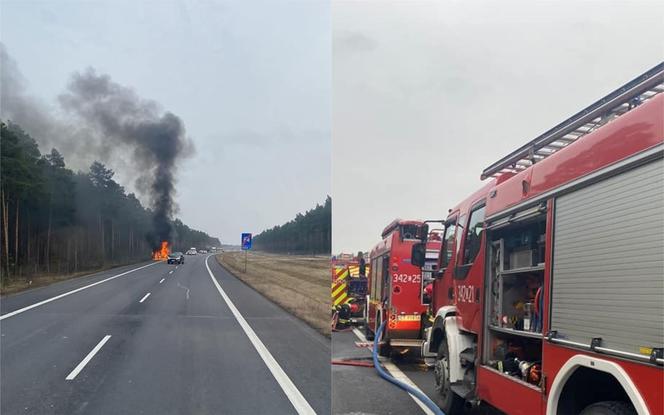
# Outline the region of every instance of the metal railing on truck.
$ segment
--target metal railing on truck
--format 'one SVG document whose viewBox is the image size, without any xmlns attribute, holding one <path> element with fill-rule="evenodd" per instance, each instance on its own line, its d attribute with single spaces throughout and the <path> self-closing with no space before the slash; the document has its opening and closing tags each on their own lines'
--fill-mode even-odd
<svg viewBox="0 0 664 415">
<path fill-rule="evenodd" d="M 643 74 L 607 95 L 539 136 L 491 165 L 482 172 L 481 179 L 498 176 L 503 173 L 518 173 L 569 145 L 585 135 L 594 131 L 608 122 L 626 113 L 637 106 L 664 91 L 664 61 Z"/>
</svg>

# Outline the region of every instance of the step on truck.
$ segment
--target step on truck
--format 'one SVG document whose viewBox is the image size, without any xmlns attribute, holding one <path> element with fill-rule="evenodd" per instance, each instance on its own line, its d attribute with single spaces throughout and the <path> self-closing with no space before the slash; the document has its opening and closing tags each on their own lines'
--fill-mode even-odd
<svg viewBox="0 0 664 415">
<path fill-rule="evenodd" d="M 664 414 L 664 66 L 660 64 L 486 168 L 480 177 L 488 183 L 453 208 L 447 217 L 433 293 L 434 323 L 426 333 L 425 349 L 436 355 L 434 373 L 437 402 L 447 414 L 455 414 L 463 406 L 483 401 L 508 414 L 614 414 Z M 412 260 L 417 265 L 424 265 L 426 229 L 420 231 L 421 243 L 413 245 Z"/>
</svg>

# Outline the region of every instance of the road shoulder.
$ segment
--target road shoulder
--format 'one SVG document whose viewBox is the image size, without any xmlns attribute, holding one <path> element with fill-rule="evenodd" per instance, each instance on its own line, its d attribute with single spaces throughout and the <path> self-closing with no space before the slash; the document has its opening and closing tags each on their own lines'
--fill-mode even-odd
<svg viewBox="0 0 664 415">
<path fill-rule="evenodd" d="M 329 261 L 325 258 L 316 258 L 312 259 L 307 257 L 252 254 L 248 264 L 246 274 L 242 268 L 242 253 L 229 252 L 214 256 L 218 264 L 236 278 L 274 303 L 287 312 L 301 320 L 320 333 L 329 338 L 330 334 L 329 283 L 327 277 L 329 270 Z"/>
</svg>

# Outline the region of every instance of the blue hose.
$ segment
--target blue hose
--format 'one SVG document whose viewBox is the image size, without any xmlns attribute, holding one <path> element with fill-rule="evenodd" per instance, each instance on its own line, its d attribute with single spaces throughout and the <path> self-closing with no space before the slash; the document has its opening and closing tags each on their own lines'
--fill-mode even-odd
<svg viewBox="0 0 664 415">
<path fill-rule="evenodd" d="M 385 371 L 380 364 L 378 358 L 378 344 L 383 332 L 386 322 L 384 321 L 380 326 L 377 333 L 375 335 L 373 347 L 373 362 L 376 369 L 381 377 L 399 387 L 414 396 L 427 406 L 435 415 L 445 415 L 443 411 L 427 396 L 417 389 L 394 378 Z"/>
</svg>

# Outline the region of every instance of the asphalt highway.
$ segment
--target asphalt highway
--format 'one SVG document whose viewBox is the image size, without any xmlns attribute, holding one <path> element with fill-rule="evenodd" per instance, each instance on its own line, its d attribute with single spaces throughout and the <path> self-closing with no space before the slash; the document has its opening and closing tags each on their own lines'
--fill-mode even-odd
<svg viewBox="0 0 664 415">
<path fill-rule="evenodd" d="M 434 414 L 428 408 L 418 403 L 416 399 L 403 390 L 379 377 L 374 367 L 332 365 L 332 413 L 336 415 L 383 415 L 416 414 L 429 415 Z M 436 393 L 434 386 L 433 369 L 426 366 L 421 360 L 407 359 L 396 361 L 381 358 L 383 366 L 391 375 L 416 387 L 426 395 L 435 401 Z M 371 348 L 357 347 L 366 343 L 362 328 L 332 333 L 332 361 L 371 362 Z M 501 415 L 500 411 L 482 404 L 480 407 L 464 410 L 462 414 L 446 414 L 449 415 Z"/>
<path fill-rule="evenodd" d="M 327 414 L 331 412 L 330 341 L 228 273 L 210 256 L 187 256 L 184 265 L 169 265 L 164 262 L 151 262 L 124 267 L 31 290 L 2 298 L 0 305 L 0 413 L 5 414 L 276 414 L 310 413 Z"/>
</svg>

